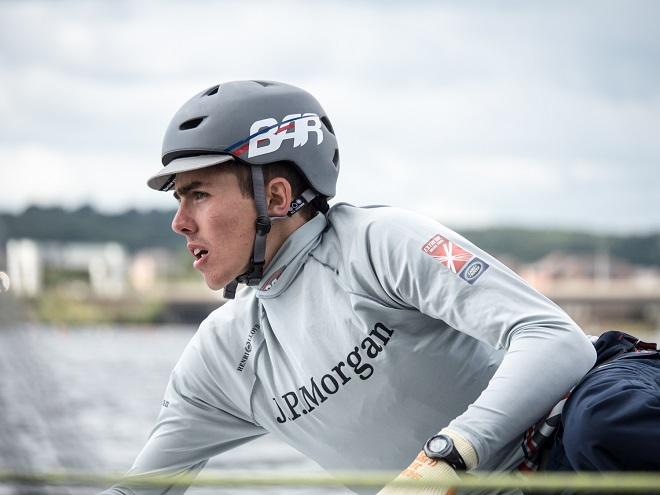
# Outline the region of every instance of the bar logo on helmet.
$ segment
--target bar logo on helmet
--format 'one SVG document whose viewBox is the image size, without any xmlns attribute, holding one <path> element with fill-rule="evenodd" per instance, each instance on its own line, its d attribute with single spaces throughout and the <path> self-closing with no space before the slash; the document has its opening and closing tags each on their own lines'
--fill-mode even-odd
<svg viewBox="0 0 660 495">
<path fill-rule="evenodd" d="M 239 155 L 247 151 L 249 158 L 271 153 L 277 151 L 285 140 L 293 140 L 293 147 L 304 146 L 308 141 L 311 133 L 316 134 L 316 145 L 320 145 L 323 141 L 323 134 L 321 121 L 318 115 L 313 113 L 304 113 L 302 114 L 291 114 L 284 117 L 280 123 L 275 118 L 268 118 L 256 121 L 250 126 L 250 136 L 248 142 L 234 150 L 235 154 Z"/>
</svg>

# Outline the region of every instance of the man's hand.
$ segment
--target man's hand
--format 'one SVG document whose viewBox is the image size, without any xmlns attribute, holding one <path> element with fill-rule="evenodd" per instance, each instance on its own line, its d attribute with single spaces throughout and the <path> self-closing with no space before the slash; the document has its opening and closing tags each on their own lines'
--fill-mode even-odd
<svg viewBox="0 0 660 495">
<path fill-rule="evenodd" d="M 455 490 L 451 488 L 416 487 L 391 486 L 397 482 L 415 480 L 428 484 L 440 481 L 458 480 L 458 476 L 453 468 L 444 461 L 430 458 L 422 451 L 408 467 L 392 482 L 384 487 L 377 495 L 455 495 Z M 445 428 L 440 432 L 452 438 L 455 447 L 465 463 L 467 470 L 474 469 L 477 465 L 478 461 L 476 452 L 470 442 L 466 440 L 463 436 L 452 430 Z"/>
<path fill-rule="evenodd" d="M 450 488 L 437 488 L 420 486 L 419 488 L 411 486 L 395 486 L 396 482 L 414 480 L 424 483 L 432 483 L 436 481 L 457 480 L 458 476 L 452 467 L 443 461 L 432 459 L 426 456 L 424 452 L 420 452 L 413 462 L 391 483 L 385 486 L 382 490 L 378 492 L 378 495 L 454 495 L 455 491 Z"/>
</svg>

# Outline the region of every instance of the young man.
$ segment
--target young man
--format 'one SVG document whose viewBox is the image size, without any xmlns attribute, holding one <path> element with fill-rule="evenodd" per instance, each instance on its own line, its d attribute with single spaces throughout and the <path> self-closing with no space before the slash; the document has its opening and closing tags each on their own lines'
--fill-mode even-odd
<svg viewBox="0 0 660 495">
<path fill-rule="evenodd" d="M 318 102 L 309 94 L 288 84 L 241 80 L 212 87 L 189 100 L 172 119 L 163 143 L 163 167 L 148 183 L 154 190 L 173 190 L 180 205 L 171 227 L 183 237 L 208 287 L 224 290 L 231 299 L 239 281 L 247 286 L 202 323 L 172 372 L 156 427 L 128 475 L 195 473 L 211 457 L 271 431 L 328 470 L 402 470 L 402 477 L 429 480 L 461 470 L 513 470 L 534 461 L 523 434 L 546 415 L 595 363 L 595 347 L 564 312 L 491 256 L 434 220 L 392 207 L 357 208 L 343 203 L 328 209 L 326 200 L 334 196 L 340 160 L 332 124 Z M 179 493 L 182 489 L 131 487 L 130 476 L 106 494 Z M 390 486 L 382 494 L 397 493 Z"/>
</svg>

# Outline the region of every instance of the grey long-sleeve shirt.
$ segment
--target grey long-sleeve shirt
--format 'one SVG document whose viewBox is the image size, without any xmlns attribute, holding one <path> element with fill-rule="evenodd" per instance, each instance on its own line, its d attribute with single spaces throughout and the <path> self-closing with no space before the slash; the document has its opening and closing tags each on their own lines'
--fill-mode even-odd
<svg viewBox="0 0 660 495">
<path fill-rule="evenodd" d="M 563 311 L 495 259 L 449 229 L 426 217 L 390 207 L 358 208 L 341 203 L 332 208 L 327 219 L 320 214 L 293 233 L 271 261 L 260 288 L 244 288 L 237 297 L 212 313 L 200 326 L 172 372 L 157 424 L 129 474 L 190 472 L 200 469 L 207 459 L 265 433 L 273 433 L 329 470 L 401 470 L 411 463 L 427 438 L 447 425 L 470 441 L 477 452 L 480 470 L 511 470 L 522 460 L 521 434 L 541 417 L 582 377 L 595 361 L 595 349 L 574 322 Z M 164 493 L 164 489 L 132 489 L 128 479 L 105 493 Z"/>
</svg>

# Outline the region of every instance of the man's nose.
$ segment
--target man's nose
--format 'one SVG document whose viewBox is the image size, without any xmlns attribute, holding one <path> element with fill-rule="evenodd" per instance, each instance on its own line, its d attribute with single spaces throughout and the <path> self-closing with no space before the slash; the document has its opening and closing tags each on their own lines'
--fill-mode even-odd
<svg viewBox="0 0 660 495">
<path fill-rule="evenodd" d="M 171 227 L 173 231 L 181 235 L 186 235 L 195 232 L 195 225 L 193 219 L 188 215 L 180 205 L 172 221 Z"/>
</svg>

